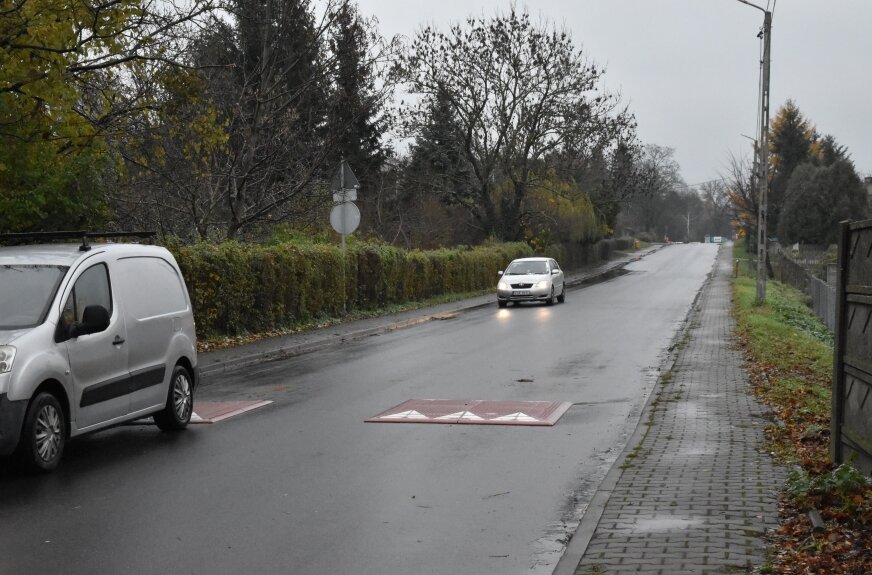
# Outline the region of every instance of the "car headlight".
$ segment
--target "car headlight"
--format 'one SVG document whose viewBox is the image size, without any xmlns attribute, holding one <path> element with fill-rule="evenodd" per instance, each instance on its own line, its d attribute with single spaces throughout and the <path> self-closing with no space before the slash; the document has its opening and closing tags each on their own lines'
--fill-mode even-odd
<svg viewBox="0 0 872 575">
<path fill-rule="evenodd" d="M 509 288 L 509 284 L 506 282 L 502 282 L 502 281 L 498 283 L 498 289 L 503 290 L 508 290 Z"/>
<path fill-rule="evenodd" d="M 540 289 L 544 289 L 548 288 L 550 284 L 550 280 L 543 280 L 536 283 L 534 287 Z"/>
<path fill-rule="evenodd" d="M 12 364 L 15 356 L 15 348 L 11 346 L 5 345 L 0 347 L 0 374 L 10 372 L 12 368 Z"/>
</svg>

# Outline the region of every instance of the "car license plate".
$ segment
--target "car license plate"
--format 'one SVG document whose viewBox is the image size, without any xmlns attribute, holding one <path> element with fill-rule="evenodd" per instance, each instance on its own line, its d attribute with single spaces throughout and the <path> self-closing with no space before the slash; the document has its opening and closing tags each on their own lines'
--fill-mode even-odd
<svg viewBox="0 0 872 575">
<path fill-rule="evenodd" d="M 531 294 L 530 290 L 517 290 L 512 292 L 513 297 L 514 296 L 527 296 Z"/>
</svg>

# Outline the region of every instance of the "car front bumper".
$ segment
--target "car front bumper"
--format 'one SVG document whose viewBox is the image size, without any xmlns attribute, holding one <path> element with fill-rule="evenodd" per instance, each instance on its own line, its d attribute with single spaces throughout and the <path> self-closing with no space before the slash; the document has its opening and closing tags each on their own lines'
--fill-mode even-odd
<svg viewBox="0 0 872 575">
<path fill-rule="evenodd" d="M 551 286 L 544 288 L 533 288 L 521 289 L 497 290 L 497 296 L 499 301 L 521 302 L 528 301 L 547 301 L 551 295 Z"/>
<path fill-rule="evenodd" d="M 27 400 L 12 401 L 8 399 L 6 393 L 0 394 L 0 456 L 5 456 L 10 454 L 14 451 L 18 444 L 24 419 L 28 404 Z"/>
</svg>

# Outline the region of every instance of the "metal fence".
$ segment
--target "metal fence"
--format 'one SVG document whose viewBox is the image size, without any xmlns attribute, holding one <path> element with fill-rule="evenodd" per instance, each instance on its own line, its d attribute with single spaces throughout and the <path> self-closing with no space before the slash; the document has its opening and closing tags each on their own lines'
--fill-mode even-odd
<svg viewBox="0 0 872 575">
<path fill-rule="evenodd" d="M 817 267 L 824 258 L 825 252 L 821 251 L 814 254 L 805 253 L 801 258 L 792 257 L 780 246 L 775 246 L 769 250 L 769 258 L 774 278 L 781 282 L 792 286 L 802 291 L 811 297 L 811 306 L 815 314 L 827 327 L 832 332 L 835 328 L 836 293 L 835 276 L 829 283 L 818 278 L 808 271 L 809 267 Z"/>
<path fill-rule="evenodd" d="M 812 302 L 812 308 L 815 314 L 826 326 L 831 332 L 835 332 L 836 308 L 836 285 L 830 285 L 826 282 L 810 275 L 808 279 L 808 285 Z"/>
<path fill-rule="evenodd" d="M 833 382 L 833 406 L 831 444 L 832 459 L 835 463 L 850 462 L 865 473 L 872 474 L 872 219 L 863 222 L 843 223 L 840 236 L 838 262 L 838 291 L 837 295 Z"/>
</svg>

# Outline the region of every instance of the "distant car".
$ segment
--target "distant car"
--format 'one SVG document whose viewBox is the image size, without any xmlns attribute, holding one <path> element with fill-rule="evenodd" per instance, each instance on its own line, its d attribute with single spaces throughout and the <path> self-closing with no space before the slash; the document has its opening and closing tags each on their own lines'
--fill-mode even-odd
<svg viewBox="0 0 872 575">
<path fill-rule="evenodd" d="M 511 262 L 505 271 L 499 271 L 500 278 L 497 288 L 497 299 L 499 308 L 504 308 L 511 302 L 517 303 L 524 302 L 543 302 L 550 306 L 556 301 L 565 302 L 565 288 L 564 275 L 555 259 L 543 257 L 517 259 Z"/>
</svg>

